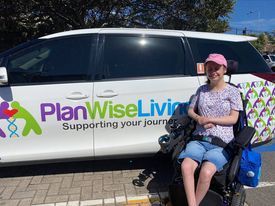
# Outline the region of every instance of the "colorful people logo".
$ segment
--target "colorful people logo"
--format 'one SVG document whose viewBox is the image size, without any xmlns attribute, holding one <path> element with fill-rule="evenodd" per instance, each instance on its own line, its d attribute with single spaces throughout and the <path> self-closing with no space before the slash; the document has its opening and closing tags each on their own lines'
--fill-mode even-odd
<svg viewBox="0 0 275 206">
<path fill-rule="evenodd" d="M 260 117 L 267 117 L 271 115 L 271 113 L 268 107 L 264 107 L 262 111 L 260 113 Z"/>
<path fill-rule="evenodd" d="M 246 110 L 252 109 L 253 107 L 251 102 L 247 102 Z"/>
<path fill-rule="evenodd" d="M 253 139 L 257 142 L 265 141 L 270 138 L 274 138 L 275 124 L 275 90 L 274 83 L 267 81 L 256 81 L 252 82 L 248 82 L 239 84 L 238 85 L 245 98 L 244 99 L 248 100 L 246 108 L 248 125 L 252 127 L 256 128 L 256 133 Z"/>
<path fill-rule="evenodd" d="M 245 97 L 245 99 L 255 99 L 259 97 L 258 93 L 257 92 L 254 88 L 250 88 L 246 94 Z"/>
<path fill-rule="evenodd" d="M 270 107 L 273 107 L 275 104 L 275 97 L 271 96 L 267 101 L 266 105 Z"/>
<path fill-rule="evenodd" d="M 267 121 L 267 126 L 275 126 L 275 118 L 273 116 L 269 116 L 268 120 Z M 274 127 L 274 129 L 275 129 L 275 128 Z"/>
<path fill-rule="evenodd" d="M 264 86 L 273 86 L 275 84 L 270 81 L 265 81 Z"/>
<path fill-rule="evenodd" d="M 251 87 L 254 88 L 263 87 L 264 86 L 264 82 L 260 81 L 256 81 L 251 83 Z"/>
<path fill-rule="evenodd" d="M 260 136 L 266 138 L 264 139 L 269 138 L 271 137 L 271 129 L 267 127 L 265 127 L 260 134 Z"/>
<path fill-rule="evenodd" d="M 2 102 L 0 105 L 0 120 L 5 119 L 8 123 L 8 124 L 7 128 L 10 133 L 6 134 L 3 129 L 4 128 L 0 128 L 0 137 L 5 138 L 7 137 L 7 135 L 11 138 L 14 137 L 19 137 L 18 131 L 18 127 L 16 123 L 16 119 L 21 119 L 25 120 L 25 125 L 22 132 L 22 136 L 27 136 L 32 130 L 36 135 L 41 135 L 42 133 L 41 127 L 39 125 L 35 119 L 26 109 L 21 106 L 19 102 L 13 101 L 10 106 L 8 102 Z M 11 108 L 8 107 L 12 106 L 11 107 Z"/>
<path fill-rule="evenodd" d="M 259 96 L 262 97 L 267 97 L 271 96 L 271 92 L 267 87 L 263 87 L 261 91 L 260 92 Z"/>
<path fill-rule="evenodd" d="M 247 117 L 250 119 L 254 119 L 259 117 L 258 111 L 254 108 L 253 108 L 247 113 Z"/>
<path fill-rule="evenodd" d="M 254 124 L 254 127 L 257 128 L 266 127 L 266 122 L 261 118 L 257 118 L 257 119 Z"/>
<path fill-rule="evenodd" d="M 248 82 L 244 82 L 246 83 L 242 83 L 238 84 L 238 88 L 243 89 L 249 89 L 250 87 L 250 83 Z"/>
<path fill-rule="evenodd" d="M 265 101 L 261 98 L 259 98 L 254 102 L 253 107 L 254 108 L 261 108 L 265 107 Z"/>
</svg>

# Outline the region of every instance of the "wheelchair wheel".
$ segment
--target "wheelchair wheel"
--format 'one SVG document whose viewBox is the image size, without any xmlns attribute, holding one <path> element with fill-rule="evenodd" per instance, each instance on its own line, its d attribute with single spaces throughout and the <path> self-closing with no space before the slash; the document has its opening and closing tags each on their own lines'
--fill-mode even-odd
<svg viewBox="0 0 275 206">
<path fill-rule="evenodd" d="M 238 192 L 239 193 L 234 194 L 232 199 L 231 206 L 244 206 L 245 201 L 246 197 L 246 193 L 244 188 L 245 187 L 241 186 Z"/>
</svg>

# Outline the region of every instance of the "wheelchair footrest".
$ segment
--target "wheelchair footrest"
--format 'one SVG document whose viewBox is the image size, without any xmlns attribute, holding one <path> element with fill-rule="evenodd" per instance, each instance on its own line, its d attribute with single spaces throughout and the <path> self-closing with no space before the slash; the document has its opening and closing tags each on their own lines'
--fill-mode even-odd
<svg viewBox="0 0 275 206">
<path fill-rule="evenodd" d="M 169 198 L 173 206 L 181 206 L 188 205 L 186 195 L 183 184 L 171 184 L 173 185 L 169 185 Z M 209 190 L 204 198 L 201 203 L 200 206 L 219 206 L 223 205 L 223 196 L 214 191 L 210 190 Z"/>
<path fill-rule="evenodd" d="M 223 205 L 223 197 L 219 194 L 216 192 L 212 190 L 209 190 L 204 198 L 201 203 L 200 206 L 210 206 L 208 205 L 215 206 L 219 206 Z"/>
</svg>

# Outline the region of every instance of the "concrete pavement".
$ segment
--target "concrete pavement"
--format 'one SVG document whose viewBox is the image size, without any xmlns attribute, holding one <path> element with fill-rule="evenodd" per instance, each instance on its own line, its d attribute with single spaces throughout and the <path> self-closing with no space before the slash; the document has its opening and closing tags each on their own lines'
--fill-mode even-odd
<svg viewBox="0 0 275 206">
<path fill-rule="evenodd" d="M 161 201 L 165 201 L 167 196 L 167 191 L 172 167 L 168 159 L 162 158 L 147 157 L 147 158 L 110 160 L 89 161 L 45 164 L 27 166 L 5 167 L 0 169 L 0 206 L 27 206 L 31 205 L 48 206 L 67 206 L 110 205 L 160 205 Z M 262 152 L 263 165 L 261 182 L 258 188 L 247 188 L 247 197 L 246 201 L 249 206 L 267 206 L 274 205 L 275 199 L 275 163 L 275 153 L 270 149 L 273 145 L 269 145 L 267 150 L 263 148 L 258 149 Z"/>
<path fill-rule="evenodd" d="M 61 163 L 38 165 L 0 168 L 1 173 L 0 186 L 0 206 L 45 205 L 50 206 L 55 205 L 108 205 L 147 204 L 159 204 L 160 196 L 166 196 L 168 179 L 162 178 L 169 175 L 159 174 L 170 169 L 169 168 L 152 158 L 141 158 L 137 159 L 109 160 L 76 162 L 72 163 Z"/>
</svg>

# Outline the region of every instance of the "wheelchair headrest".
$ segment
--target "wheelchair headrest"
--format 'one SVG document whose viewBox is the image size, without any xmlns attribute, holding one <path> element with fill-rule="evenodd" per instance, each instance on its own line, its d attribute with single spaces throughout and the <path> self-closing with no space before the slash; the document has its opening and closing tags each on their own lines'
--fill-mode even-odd
<svg viewBox="0 0 275 206">
<path fill-rule="evenodd" d="M 227 60 L 227 73 L 226 74 L 230 76 L 232 74 L 236 73 L 238 69 L 238 62 L 234 60 Z"/>
</svg>

